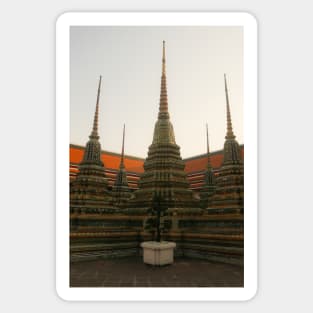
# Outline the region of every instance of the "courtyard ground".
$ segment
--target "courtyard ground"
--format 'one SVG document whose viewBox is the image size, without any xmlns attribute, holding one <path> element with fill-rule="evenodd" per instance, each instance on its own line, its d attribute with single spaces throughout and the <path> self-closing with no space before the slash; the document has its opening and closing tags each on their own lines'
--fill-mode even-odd
<svg viewBox="0 0 313 313">
<path fill-rule="evenodd" d="M 117 259 L 88 261 L 71 263 L 70 268 L 70 286 L 73 287 L 243 287 L 244 278 L 243 277 L 243 268 L 238 266 L 218 263 L 213 263 L 203 260 L 184 258 L 176 258 L 174 264 L 158 267 L 144 264 L 141 258 L 136 257 L 126 258 Z"/>
</svg>

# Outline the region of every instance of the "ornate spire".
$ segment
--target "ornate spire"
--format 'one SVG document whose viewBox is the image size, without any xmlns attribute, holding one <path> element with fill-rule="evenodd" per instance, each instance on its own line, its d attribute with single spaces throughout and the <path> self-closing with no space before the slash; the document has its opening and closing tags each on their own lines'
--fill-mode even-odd
<svg viewBox="0 0 313 313">
<path fill-rule="evenodd" d="M 128 184 L 127 175 L 124 164 L 124 151 L 125 129 L 125 125 L 124 123 L 123 130 L 123 136 L 122 149 L 120 165 L 119 169 L 117 173 L 115 181 L 113 187 L 113 195 L 115 203 L 118 207 L 121 207 L 126 204 L 128 200 L 130 197 L 130 190 Z"/>
<path fill-rule="evenodd" d="M 101 159 L 101 146 L 99 141 L 98 128 L 99 103 L 100 93 L 101 83 L 101 79 L 102 77 L 100 76 L 97 95 L 96 108 L 94 118 L 92 131 L 89 137 L 89 140 L 86 145 L 83 161 L 89 163 L 96 163 L 103 166 L 103 163 Z"/>
<path fill-rule="evenodd" d="M 90 136 L 88 137 L 91 139 L 99 139 L 98 130 L 98 124 L 99 106 L 99 102 L 100 94 L 101 84 L 102 76 L 100 75 L 99 83 L 98 88 L 97 96 L 96 107 L 93 124 L 93 128 Z"/>
<path fill-rule="evenodd" d="M 206 124 L 206 131 L 207 147 L 207 152 L 208 162 L 207 166 L 208 170 L 211 170 L 212 169 L 210 157 L 209 141 L 208 130 L 208 124 Z"/>
<path fill-rule="evenodd" d="M 227 133 L 225 137 L 224 150 L 224 154 L 223 165 L 236 164 L 240 164 L 241 160 L 240 151 L 238 143 L 235 139 L 236 138 L 233 132 L 231 118 L 229 103 L 227 84 L 226 80 L 226 76 L 224 73 L 225 91 L 226 95 L 227 115 Z"/>
<path fill-rule="evenodd" d="M 124 123 L 123 130 L 123 134 L 122 149 L 121 160 L 120 165 L 120 169 L 123 169 L 125 167 L 124 164 L 124 148 L 125 132 L 125 125 Z"/>
<path fill-rule="evenodd" d="M 168 110 L 167 88 L 166 83 L 165 57 L 165 41 L 163 41 L 162 69 L 161 84 L 161 88 L 159 108 L 158 119 L 155 125 L 153 140 L 153 144 L 160 143 L 170 143 L 175 144 L 175 139 L 173 127 L 170 121 L 170 118 Z"/>
<path fill-rule="evenodd" d="M 225 139 L 234 139 L 235 137 L 234 133 L 233 133 L 231 117 L 229 103 L 229 99 L 227 85 L 226 78 L 226 74 L 224 74 L 225 91 L 226 97 L 227 115 L 227 133 L 225 137 Z"/>
<path fill-rule="evenodd" d="M 101 158 L 101 145 L 99 141 L 98 129 L 99 102 L 101 82 L 101 77 L 100 75 L 97 97 L 96 107 L 92 131 L 86 144 L 83 159 L 79 165 L 76 179 L 71 183 L 70 196 L 70 201 L 71 210 L 76 210 L 79 206 L 78 210 L 82 210 L 86 212 L 94 213 L 92 208 L 96 207 L 99 211 L 105 208 L 111 208 L 111 196 L 108 189 L 108 182 L 106 177 L 104 165 Z"/>
<path fill-rule="evenodd" d="M 159 119 L 162 118 L 169 118 L 168 109 L 167 89 L 166 82 L 166 68 L 165 49 L 165 41 L 163 41 L 163 48 L 162 63 L 162 67 L 161 86 L 160 100 L 159 111 Z"/>
<path fill-rule="evenodd" d="M 210 155 L 209 142 L 208 130 L 208 126 L 206 123 L 206 129 L 207 149 L 207 160 L 208 158 L 207 168 L 205 172 L 204 173 L 204 184 L 201 189 L 200 192 L 200 204 L 202 208 L 207 208 L 211 202 L 211 199 L 215 191 L 215 175 L 214 175 L 211 163 Z"/>
<path fill-rule="evenodd" d="M 151 202 L 155 193 L 162 198 L 162 206 L 176 210 L 189 208 L 187 211 L 197 214 L 202 211 L 198 207 L 198 200 L 194 197 L 193 193 L 189 188 L 189 182 L 186 177 L 186 174 L 184 170 L 185 166 L 180 154 L 180 147 L 176 144 L 175 139 L 173 126 L 170 120 L 168 109 L 166 81 L 165 56 L 165 41 L 163 41 L 162 69 L 161 84 L 161 91 L 159 107 L 158 118 L 155 124 L 152 144 L 149 147 L 148 154 L 144 164 L 144 172 L 140 175 L 140 179 L 138 183 L 138 188 L 135 192 L 129 203 L 129 204 L 134 213 L 139 208 L 146 212 L 151 206 Z"/>
<path fill-rule="evenodd" d="M 232 128 L 227 85 L 226 76 L 224 73 L 224 77 L 227 111 L 227 133 L 225 137 L 222 166 L 218 169 L 218 174 L 216 178 L 216 191 L 211 203 L 212 207 L 219 209 L 226 209 L 238 213 L 242 213 L 244 205 L 243 197 L 244 195 L 244 174 L 243 163 L 241 157 L 241 153 L 239 145 L 235 138 Z"/>
</svg>

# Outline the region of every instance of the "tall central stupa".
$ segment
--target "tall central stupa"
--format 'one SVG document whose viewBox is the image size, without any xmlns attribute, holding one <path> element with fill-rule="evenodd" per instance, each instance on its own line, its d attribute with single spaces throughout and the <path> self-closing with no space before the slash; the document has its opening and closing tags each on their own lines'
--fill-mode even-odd
<svg viewBox="0 0 313 313">
<path fill-rule="evenodd" d="M 141 177 L 138 185 L 139 189 L 135 192 L 134 197 L 130 203 L 131 207 L 150 207 L 154 194 L 157 194 L 162 200 L 163 205 L 168 208 L 199 208 L 199 201 L 194 198 L 192 191 L 188 189 L 189 185 L 184 170 L 185 166 L 180 154 L 180 147 L 176 144 L 173 127 L 169 117 L 168 105 L 166 75 L 165 44 L 163 40 L 162 74 L 161 79 L 161 87 L 159 109 L 158 118 L 155 124 L 153 139 L 153 143 L 149 146 L 148 155 L 144 163 L 144 172 Z"/>
</svg>

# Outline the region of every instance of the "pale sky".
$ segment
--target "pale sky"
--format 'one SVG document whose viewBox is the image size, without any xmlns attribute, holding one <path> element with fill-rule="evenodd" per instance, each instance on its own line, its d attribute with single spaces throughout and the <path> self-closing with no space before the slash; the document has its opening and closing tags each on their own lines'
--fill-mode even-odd
<svg viewBox="0 0 313 313">
<path fill-rule="evenodd" d="M 146 158 L 149 146 L 152 142 L 154 127 L 158 112 L 160 91 L 162 56 L 162 41 L 166 40 L 166 65 L 168 98 L 170 118 L 174 128 L 176 143 L 180 146 L 182 158 L 189 157 L 205 153 L 206 149 L 206 135 L 205 124 L 208 123 L 210 146 L 211 151 L 222 149 L 226 132 L 226 105 L 223 74 L 226 73 L 228 86 L 233 127 L 234 132 L 239 143 L 243 143 L 243 29 L 239 27 L 128 27 L 124 26 L 114 27 L 77 26 L 70 29 L 70 143 L 85 146 L 92 128 L 99 76 L 102 75 L 102 84 L 100 100 L 99 131 L 101 147 L 105 150 L 120 153 L 121 147 L 123 124 L 126 123 L 125 154 Z"/>
</svg>

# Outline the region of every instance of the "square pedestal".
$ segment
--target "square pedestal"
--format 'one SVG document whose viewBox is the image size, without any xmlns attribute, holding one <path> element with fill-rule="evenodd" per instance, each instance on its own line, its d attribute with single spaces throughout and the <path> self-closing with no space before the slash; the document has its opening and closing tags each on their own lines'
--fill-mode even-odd
<svg viewBox="0 0 313 313">
<path fill-rule="evenodd" d="M 144 263 L 154 265 L 158 265 L 158 266 L 162 265 L 171 264 L 174 262 L 174 249 L 177 245 L 173 242 L 159 242 L 151 241 L 149 242 L 145 242 L 141 243 L 141 247 L 143 248 L 143 259 Z"/>
</svg>

